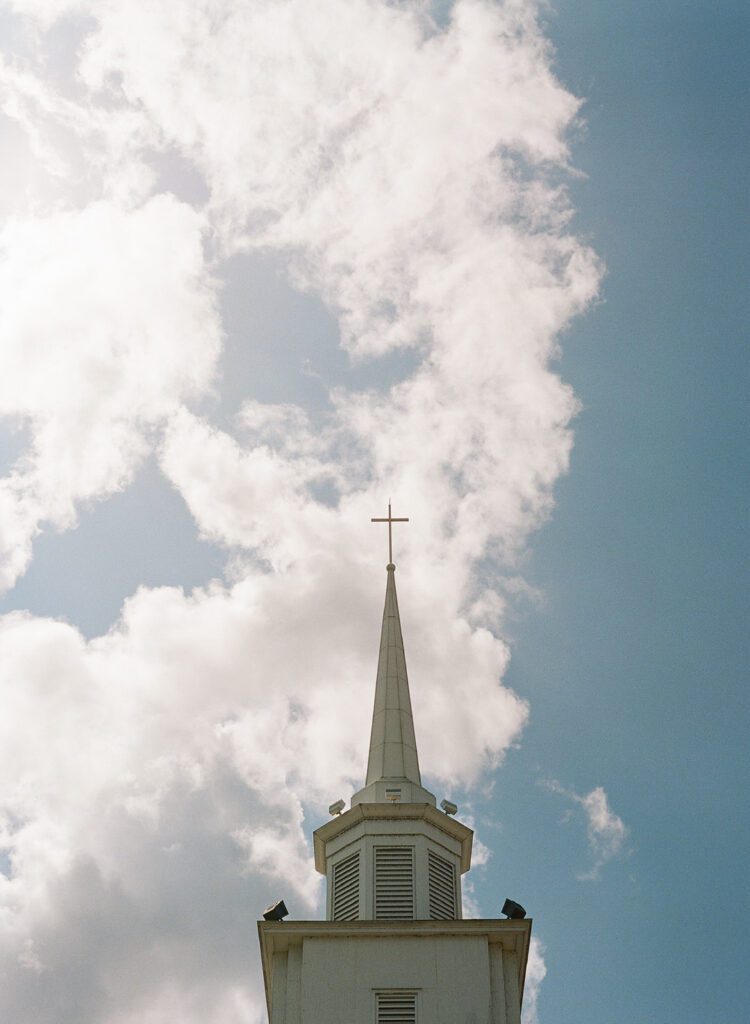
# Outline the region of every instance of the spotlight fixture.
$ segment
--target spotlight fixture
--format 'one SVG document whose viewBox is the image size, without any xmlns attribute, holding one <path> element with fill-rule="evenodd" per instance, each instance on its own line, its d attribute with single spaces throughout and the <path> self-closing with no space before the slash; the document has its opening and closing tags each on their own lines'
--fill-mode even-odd
<svg viewBox="0 0 750 1024">
<path fill-rule="evenodd" d="M 455 815 L 458 809 L 456 804 L 446 799 L 443 799 L 440 805 L 441 807 L 447 815 Z"/>
<path fill-rule="evenodd" d="M 283 899 L 271 905 L 262 912 L 263 919 L 267 921 L 282 921 L 289 913 L 283 900 Z"/>
<path fill-rule="evenodd" d="M 344 809 L 345 805 L 345 801 L 342 799 L 340 799 L 330 805 L 328 809 L 330 815 L 340 815 Z"/>
<path fill-rule="evenodd" d="M 506 899 L 503 905 L 501 913 L 510 919 L 519 920 L 526 918 L 526 911 L 524 907 L 510 899 Z"/>
</svg>

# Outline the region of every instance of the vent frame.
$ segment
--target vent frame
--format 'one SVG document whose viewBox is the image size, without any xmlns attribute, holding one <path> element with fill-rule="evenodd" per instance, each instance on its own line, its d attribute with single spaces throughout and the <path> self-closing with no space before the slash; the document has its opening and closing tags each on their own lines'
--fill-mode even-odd
<svg viewBox="0 0 750 1024">
<path fill-rule="evenodd" d="M 397 845 L 374 845 L 373 850 L 373 920 L 415 920 L 417 907 L 416 880 L 416 851 L 413 845 L 401 844 Z"/>
<path fill-rule="evenodd" d="M 360 919 L 361 913 L 361 894 L 360 890 L 361 868 L 361 850 L 356 850 L 332 865 L 331 874 L 331 904 L 330 908 L 331 920 L 338 921 L 352 921 Z"/>
<path fill-rule="evenodd" d="M 440 855 L 431 849 L 427 850 L 427 879 L 429 920 L 458 920 L 458 897 L 457 874 L 455 863 Z"/>
<path fill-rule="evenodd" d="M 418 990 L 408 989 L 392 989 L 375 991 L 375 1024 L 418 1024 Z"/>
</svg>

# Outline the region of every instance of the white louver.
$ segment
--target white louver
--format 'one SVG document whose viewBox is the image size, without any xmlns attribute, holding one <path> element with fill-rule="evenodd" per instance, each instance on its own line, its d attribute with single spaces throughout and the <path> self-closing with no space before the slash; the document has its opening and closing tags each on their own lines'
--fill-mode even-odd
<svg viewBox="0 0 750 1024">
<path fill-rule="evenodd" d="M 376 1024 L 416 1024 L 416 1004 L 417 996 L 416 992 L 388 991 L 376 993 Z"/>
<path fill-rule="evenodd" d="M 359 916 L 359 864 L 360 856 L 358 851 L 333 866 L 333 894 L 332 919 L 336 921 L 347 921 L 356 920 Z"/>
<path fill-rule="evenodd" d="M 432 920 L 456 920 L 456 893 L 455 870 L 454 865 L 428 850 L 429 915 Z"/>
<path fill-rule="evenodd" d="M 415 915 L 414 876 L 414 852 L 412 847 L 398 846 L 375 847 L 375 920 L 413 920 Z"/>
</svg>

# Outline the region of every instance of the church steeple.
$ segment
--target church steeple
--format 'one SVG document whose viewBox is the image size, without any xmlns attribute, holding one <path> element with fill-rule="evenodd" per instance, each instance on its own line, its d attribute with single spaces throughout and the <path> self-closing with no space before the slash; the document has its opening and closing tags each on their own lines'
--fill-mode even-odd
<svg viewBox="0 0 750 1024">
<path fill-rule="evenodd" d="M 340 815 L 341 805 L 331 805 L 334 819 L 314 832 L 315 864 L 328 880 L 328 917 L 332 920 L 457 920 L 461 918 L 461 874 L 470 868 L 473 831 L 437 808 L 435 796 L 422 786 L 395 581 L 395 566 L 391 560 L 386 567 L 387 579 L 365 786 L 352 796 L 350 809 Z M 387 519 L 375 520 L 389 523 L 389 554 L 392 560 L 391 513 L 390 504 Z"/>
<path fill-rule="evenodd" d="M 427 802 L 435 805 L 435 796 L 422 787 L 395 580 L 395 565 L 391 562 L 387 566 L 387 582 L 375 690 L 375 694 L 365 787 L 354 795 L 351 804 L 393 802 Z"/>
<path fill-rule="evenodd" d="M 470 868 L 473 831 L 454 817 L 456 807 L 444 800 L 439 811 L 434 795 L 422 788 L 397 598 L 390 532 L 394 520 L 388 509 L 389 541 L 389 562 L 365 787 L 353 796 L 349 810 L 341 799 L 329 807 L 332 818 L 313 832 L 315 866 L 326 878 L 326 921 L 260 921 L 259 931 L 270 1024 L 435 1024 L 439 1021 L 490 1021 L 494 1024 L 521 1024 L 520 1011 L 531 924 L 529 920 L 462 920 L 461 876 Z"/>
<path fill-rule="evenodd" d="M 374 707 L 366 779 L 366 785 L 385 779 L 403 779 L 421 785 L 421 781 L 402 634 L 395 583 L 395 565 L 389 563 L 387 567 L 387 581 L 376 682 Z"/>
</svg>

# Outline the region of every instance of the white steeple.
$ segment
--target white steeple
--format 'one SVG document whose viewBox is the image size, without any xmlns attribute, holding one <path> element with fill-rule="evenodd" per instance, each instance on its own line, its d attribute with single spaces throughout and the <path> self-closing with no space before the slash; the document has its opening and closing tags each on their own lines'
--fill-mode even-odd
<svg viewBox="0 0 750 1024">
<path fill-rule="evenodd" d="M 397 598 L 390 532 L 393 519 L 389 505 L 389 532 L 389 563 L 365 786 L 352 797 L 350 809 L 339 815 L 343 800 L 330 807 L 335 816 L 313 833 L 315 866 L 327 879 L 326 921 L 259 921 L 259 933 L 270 1024 L 449 1024 L 479 1020 L 491 1024 L 520 1024 L 520 1011 L 531 924 L 528 920 L 462 920 L 461 876 L 470 866 L 473 831 L 436 807 L 435 796 L 422 787 Z"/>
<path fill-rule="evenodd" d="M 470 866 L 473 833 L 469 828 L 436 808 L 435 795 L 422 787 L 395 581 L 395 565 L 389 561 L 377 672 L 371 733 L 365 786 L 352 797 L 351 808 L 314 832 L 315 864 L 328 881 L 328 919 L 333 920 L 457 920 L 461 918 L 461 876 Z"/>
<path fill-rule="evenodd" d="M 395 564 L 387 565 L 387 582 L 375 692 L 375 699 L 367 769 L 366 784 L 387 779 L 401 779 L 421 785 L 421 781 L 405 657 L 395 582 Z"/>
<path fill-rule="evenodd" d="M 425 802 L 435 805 L 435 796 L 422 787 L 395 581 L 395 565 L 391 562 L 387 566 L 387 581 L 375 691 L 374 706 L 365 786 L 352 797 L 352 805 L 390 801 Z"/>
</svg>

